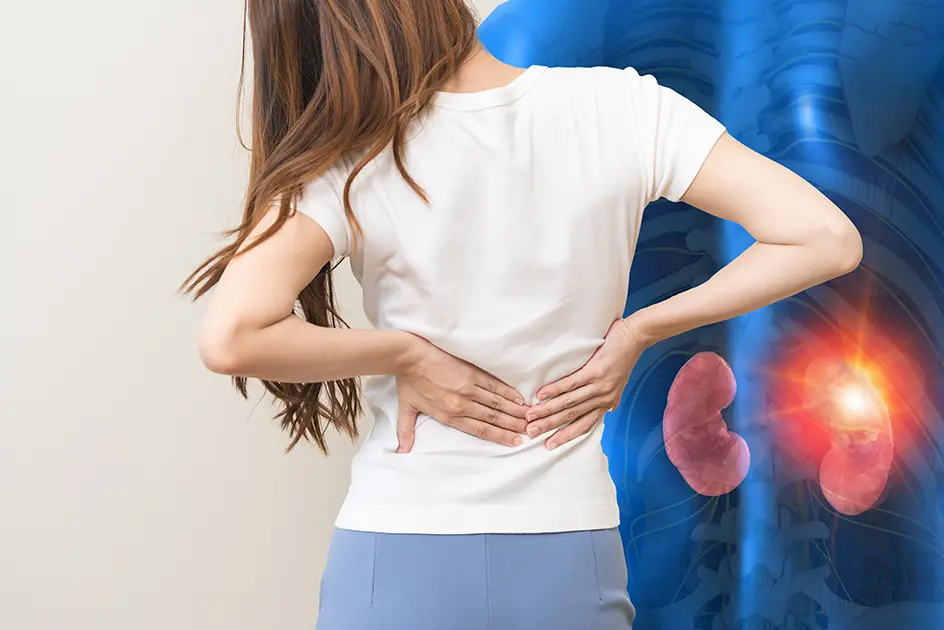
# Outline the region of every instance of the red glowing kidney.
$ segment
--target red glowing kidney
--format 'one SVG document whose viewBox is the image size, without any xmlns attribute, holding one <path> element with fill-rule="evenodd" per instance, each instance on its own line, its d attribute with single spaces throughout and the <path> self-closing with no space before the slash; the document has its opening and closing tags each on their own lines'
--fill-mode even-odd
<svg viewBox="0 0 944 630">
<path fill-rule="evenodd" d="M 880 393 L 864 374 L 838 360 L 823 359 L 815 361 L 807 368 L 804 380 L 805 397 L 812 415 L 827 427 L 832 439 L 830 449 L 820 465 L 820 484 L 826 500 L 839 512 L 848 515 L 857 515 L 873 507 L 879 500 L 887 484 L 894 456 L 892 428 L 888 409 Z"/>
<path fill-rule="evenodd" d="M 736 391 L 736 380 L 730 367 L 718 354 L 703 352 L 694 356 L 682 367 L 671 386 L 664 416 L 663 429 L 667 455 L 689 485 L 698 493 L 708 496 L 720 496 L 736 488 L 745 478 L 750 466 L 750 450 L 742 437 L 728 429 L 721 412 L 733 402 Z"/>
</svg>

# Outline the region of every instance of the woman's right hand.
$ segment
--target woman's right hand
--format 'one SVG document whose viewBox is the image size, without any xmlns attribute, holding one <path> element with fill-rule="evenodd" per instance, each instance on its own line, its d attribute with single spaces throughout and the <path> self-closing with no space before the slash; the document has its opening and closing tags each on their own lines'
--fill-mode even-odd
<svg viewBox="0 0 944 630">
<path fill-rule="evenodd" d="M 421 337 L 410 334 L 408 358 L 395 375 L 399 400 L 399 414 L 397 423 L 398 453 L 409 453 L 413 447 L 418 414 L 426 414 L 441 423 L 478 438 L 512 447 L 520 445 L 527 429 L 526 412 L 523 396 L 513 388 L 478 368 L 447 353 Z"/>
</svg>

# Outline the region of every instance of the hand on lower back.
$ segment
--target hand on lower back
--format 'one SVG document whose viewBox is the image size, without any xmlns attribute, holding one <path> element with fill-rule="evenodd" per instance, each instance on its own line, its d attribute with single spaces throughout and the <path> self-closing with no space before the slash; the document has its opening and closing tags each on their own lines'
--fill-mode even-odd
<svg viewBox="0 0 944 630">
<path fill-rule="evenodd" d="M 531 408 L 527 413 L 528 426 L 527 433 L 533 437 L 558 429 L 546 442 L 547 448 L 554 449 L 592 431 L 608 411 L 615 409 L 618 405 L 633 368 L 646 346 L 634 333 L 629 322 L 621 319 L 612 324 L 602 344 L 584 366 L 570 375 L 543 387 L 538 392 L 539 404 Z"/>
<path fill-rule="evenodd" d="M 418 414 L 425 414 L 445 425 L 479 438 L 511 447 L 519 445 L 527 427 L 523 396 L 506 384 L 478 368 L 447 353 L 420 337 L 414 337 L 414 351 L 411 359 L 396 376 L 399 405 L 399 415 L 397 425 L 398 453 L 409 453 L 413 446 Z"/>
</svg>

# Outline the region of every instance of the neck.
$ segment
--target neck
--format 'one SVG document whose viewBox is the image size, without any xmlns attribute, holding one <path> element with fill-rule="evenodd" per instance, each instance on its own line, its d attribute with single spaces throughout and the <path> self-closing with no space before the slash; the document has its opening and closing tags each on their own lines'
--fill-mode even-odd
<svg viewBox="0 0 944 630">
<path fill-rule="evenodd" d="M 466 93 L 477 92 L 500 87 L 509 83 L 522 74 L 524 70 L 503 63 L 492 55 L 480 44 L 461 67 L 457 73 L 445 84 L 442 91 L 453 93 Z"/>
</svg>

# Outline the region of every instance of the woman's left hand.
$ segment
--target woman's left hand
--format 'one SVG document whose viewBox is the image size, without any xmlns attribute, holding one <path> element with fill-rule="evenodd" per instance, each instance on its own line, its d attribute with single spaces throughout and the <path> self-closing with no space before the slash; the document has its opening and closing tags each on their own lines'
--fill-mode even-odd
<svg viewBox="0 0 944 630">
<path fill-rule="evenodd" d="M 558 429 L 546 442 L 546 448 L 552 450 L 592 431 L 606 413 L 615 409 L 618 405 L 633 368 L 647 345 L 626 319 L 620 319 L 612 324 L 602 344 L 583 367 L 568 376 L 541 388 L 538 392 L 539 403 L 531 408 L 527 414 L 529 436 L 536 437 Z"/>
</svg>

